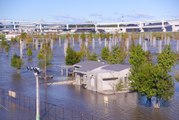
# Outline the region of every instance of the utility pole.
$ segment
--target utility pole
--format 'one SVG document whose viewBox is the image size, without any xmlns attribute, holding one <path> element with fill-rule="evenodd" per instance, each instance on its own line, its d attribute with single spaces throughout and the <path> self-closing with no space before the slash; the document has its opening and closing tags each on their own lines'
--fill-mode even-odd
<svg viewBox="0 0 179 120">
<path fill-rule="evenodd" d="M 40 68 L 36 67 L 27 67 L 26 66 L 27 70 L 33 71 L 34 75 L 36 79 L 36 120 L 40 120 L 40 103 L 39 90 L 39 77 L 38 76 L 40 72 Z"/>
</svg>

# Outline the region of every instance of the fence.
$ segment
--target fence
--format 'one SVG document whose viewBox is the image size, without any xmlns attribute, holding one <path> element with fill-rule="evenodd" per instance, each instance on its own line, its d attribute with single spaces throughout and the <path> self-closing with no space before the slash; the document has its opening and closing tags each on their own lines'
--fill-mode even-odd
<svg viewBox="0 0 179 120">
<path fill-rule="evenodd" d="M 8 90 L 2 89 L 0 87 L 0 105 L 7 106 L 7 108 L 10 108 L 13 104 L 13 109 L 14 107 L 17 109 L 21 110 L 18 114 L 18 116 L 20 116 L 24 114 L 26 114 L 26 119 L 30 120 L 34 120 L 35 118 L 36 104 L 36 100 L 28 96 L 20 95 L 22 94 L 17 94 L 16 92 Z M 98 118 L 92 115 L 86 114 L 86 113 L 73 110 L 58 106 L 58 105 L 53 104 L 46 102 L 42 102 L 41 100 L 40 105 L 40 112 L 41 120 L 95 120 Z M 8 112 L 10 112 L 9 110 Z"/>
</svg>

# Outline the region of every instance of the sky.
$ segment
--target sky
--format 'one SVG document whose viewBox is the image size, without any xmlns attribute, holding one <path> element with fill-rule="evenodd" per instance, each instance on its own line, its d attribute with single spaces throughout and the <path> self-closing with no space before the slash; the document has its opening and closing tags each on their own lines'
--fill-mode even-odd
<svg viewBox="0 0 179 120">
<path fill-rule="evenodd" d="M 0 20 L 11 20 L 39 22 L 48 22 L 71 23 L 76 23 L 95 22 L 99 23 L 114 22 L 121 22 L 123 17 L 123 21 L 129 22 L 130 21 L 141 21 L 156 20 L 160 20 L 179 19 L 179 0 L 0 0 Z"/>
</svg>

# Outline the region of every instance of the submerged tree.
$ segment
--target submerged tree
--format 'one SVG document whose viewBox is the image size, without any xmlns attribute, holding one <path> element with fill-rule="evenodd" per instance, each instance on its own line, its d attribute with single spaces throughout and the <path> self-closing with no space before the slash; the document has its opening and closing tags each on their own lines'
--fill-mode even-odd
<svg viewBox="0 0 179 120">
<path fill-rule="evenodd" d="M 73 65 L 79 62 L 80 62 L 81 58 L 81 55 L 70 47 L 70 45 L 68 45 L 67 52 L 67 54 L 65 58 L 66 62 L 66 65 Z"/>
<path fill-rule="evenodd" d="M 156 107 L 159 107 L 160 103 L 160 99 L 165 99 L 167 100 L 171 98 L 174 93 L 174 83 L 172 77 L 169 73 L 171 70 L 171 69 L 174 65 L 176 61 L 176 56 L 172 50 L 170 46 L 171 45 L 166 45 L 164 49 L 161 54 L 159 54 L 157 59 L 158 61 L 158 62 L 155 69 L 156 70 L 155 75 L 155 81 L 156 87 L 155 85 L 156 91 L 155 97 L 157 98 L 156 105 Z"/>
<path fill-rule="evenodd" d="M 131 75 L 130 74 L 129 78 L 131 81 L 131 85 L 132 89 L 137 91 L 140 92 L 140 89 L 142 86 L 143 81 L 140 80 L 143 79 L 141 76 L 142 73 L 140 73 L 144 71 L 142 69 L 145 67 L 141 65 L 145 65 L 143 64 L 147 62 L 147 59 L 145 55 L 145 51 L 143 51 L 142 47 L 139 45 L 133 45 L 130 50 L 130 55 L 129 62 L 131 66 L 131 71 L 130 69 Z"/>
<path fill-rule="evenodd" d="M 27 33 L 23 32 L 22 32 L 19 37 L 20 37 L 21 40 L 26 40 L 27 36 Z"/>
<path fill-rule="evenodd" d="M 90 53 L 90 49 L 89 51 L 88 46 L 87 48 L 84 42 L 83 41 L 79 52 L 79 53 L 81 57 L 81 59 L 87 59 L 87 58 Z"/>
<path fill-rule="evenodd" d="M 125 50 L 124 46 L 121 45 L 120 47 L 118 46 L 114 46 L 112 49 L 112 50 L 109 55 L 107 59 L 107 62 L 110 64 L 118 64 L 122 63 L 125 59 L 127 55 L 126 51 Z"/>
<path fill-rule="evenodd" d="M 3 51 L 7 44 L 7 42 L 4 34 L 0 34 L 1 45 L 0 46 L 2 50 Z"/>
<path fill-rule="evenodd" d="M 52 52 L 50 47 L 50 43 L 45 42 L 42 44 L 42 48 L 40 50 L 38 54 L 39 64 L 40 66 L 43 70 L 44 76 L 45 81 L 47 77 L 46 70 L 47 65 L 51 64 L 50 63 L 51 58 L 52 60 Z"/>
<path fill-rule="evenodd" d="M 130 57 L 129 62 L 131 65 L 131 74 L 129 77 L 129 78 L 131 81 L 131 85 L 132 89 L 137 91 L 146 96 L 149 101 L 152 97 L 155 97 L 156 99 L 156 104 L 153 106 L 159 108 L 160 100 L 163 99 L 168 100 L 173 95 L 174 91 L 174 87 L 173 80 L 171 76 L 168 72 L 170 71 L 175 62 L 175 56 L 170 47 L 171 46 L 166 46 L 162 53 L 158 55 L 158 60 L 157 64 L 153 64 L 152 61 L 152 59 L 148 59 L 149 53 L 143 51 L 140 45 L 133 46 L 130 51 Z"/>
<path fill-rule="evenodd" d="M 10 46 L 10 45 L 7 41 L 4 34 L 0 34 L 1 43 L 0 47 L 2 48 L 2 52 L 4 49 L 7 55 L 9 54 Z"/>
<path fill-rule="evenodd" d="M 32 56 L 33 55 L 32 50 L 31 48 L 28 48 L 26 53 L 28 57 L 29 60 Z"/>
<path fill-rule="evenodd" d="M 5 47 L 5 51 L 7 55 L 9 55 L 10 45 L 8 43 Z"/>
<path fill-rule="evenodd" d="M 97 57 L 98 57 L 96 53 L 89 53 L 87 57 L 88 60 L 97 61 Z"/>
<path fill-rule="evenodd" d="M 110 52 L 108 48 L 109 47 L 103 47 L 101 51 L 101 58 L 106 61 L 107 61 L 109 56 Z"/>
<path fill-rule="evenodd" d="M 15 54 L 14 54 L 12 58 L 11 59 L 11 66 L 17 69 L 17 73 L 21 73 L 19 71 L 21 68 L 23 64 L 23 62 L 21 58 L 19 57 L 21 56 L 19 56 Z"/>
<path fill-rule="evenodd" d="M 158 60 L 157 58 L 159 67 L 163 68 L 166 72 L 169 72 L 174 64 L 175 64 L 176 60 L 176 56 L 174 52 L 172 50 L 170 46 L 171 45 L 166 45 L 164 49 L 161 54 L 158 55 Z"/>
</svg>

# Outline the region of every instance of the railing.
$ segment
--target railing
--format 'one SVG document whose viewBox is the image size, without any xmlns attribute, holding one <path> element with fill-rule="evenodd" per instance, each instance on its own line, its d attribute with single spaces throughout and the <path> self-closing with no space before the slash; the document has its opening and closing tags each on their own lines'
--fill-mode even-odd
<svg viewBox="0 0 179 120">
<path fill-rule="evenodd" d="M 28 96 L 25 96 L 17 93 L 13 91 L 2 89 L 0 87 L 0 105 L 7 107 L 5 108 L 6 110 L 4 111 L 10 112 L 12 107 L 18 110 L 20 114 L 16 115 L 17 116 L 21 118 L 22 118 L 21 115 L 23 116 L 25 113 L 26 119 L 30 120 L 34 120 L 35 119 L 36 103 L 35 99 Z M 87 114 L 83 112 L 77 111 L 70 109 L 65 108 L 51 103 L 41 101 L 40 104 L 40 116 L 41 120 L 97 120 L 97 117 L 93 116 L 94 115 Z M 3 119 L 1 116 L 0 117 L 0 119 Z M 4 108 L 0 108 L 3 109 L 5 109 Z"/>
</svg>

